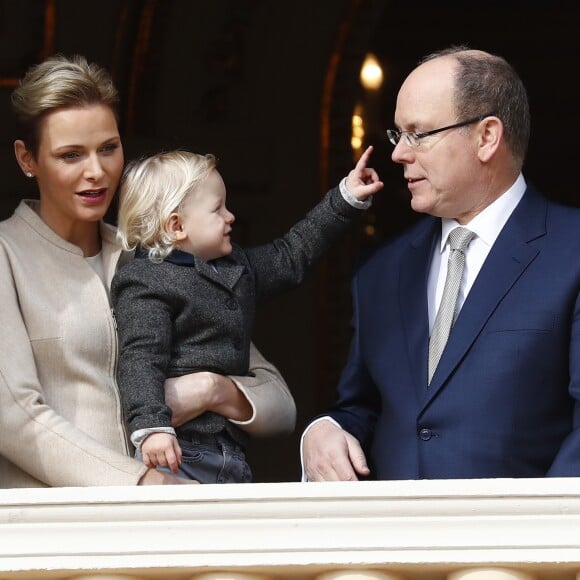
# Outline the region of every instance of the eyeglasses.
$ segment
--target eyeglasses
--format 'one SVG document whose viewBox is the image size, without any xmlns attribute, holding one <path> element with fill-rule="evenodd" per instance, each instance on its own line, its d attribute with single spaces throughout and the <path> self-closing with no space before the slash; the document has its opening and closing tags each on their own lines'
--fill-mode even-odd
<svg viewBox="0 0 580 580">
<path fill-rule="evenodd" d="M 451 125 L 425 132 L 419 133 L 412 131 L 407 131 L 387 130 L 387 135 L 390 142 L 395 146 L 399 143 L 402 137 L 406 145 L 413 148 L 417 148 L 421 144 L 421 140 L 426 137 L 445 131 L 466 126 L 480 121 L 487 117 L 496 115 L 494 113 L 491 113 L 482 115 Z"/>
</svg>

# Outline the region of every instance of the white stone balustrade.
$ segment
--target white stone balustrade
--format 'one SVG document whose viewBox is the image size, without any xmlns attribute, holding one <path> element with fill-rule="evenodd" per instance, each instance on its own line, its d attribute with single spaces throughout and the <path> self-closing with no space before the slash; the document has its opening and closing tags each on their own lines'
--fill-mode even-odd
<svg viewBox="0 0 580 580">
<path fill-rule="evenodd" d="M 122 487 L 0 490 L 0 579 L 135 580 L 448 580 L 580 580 L 580 478 L 522 480 L 458 480 L 330 483 L 294 483 L 126 488 Z"/>
</svg>

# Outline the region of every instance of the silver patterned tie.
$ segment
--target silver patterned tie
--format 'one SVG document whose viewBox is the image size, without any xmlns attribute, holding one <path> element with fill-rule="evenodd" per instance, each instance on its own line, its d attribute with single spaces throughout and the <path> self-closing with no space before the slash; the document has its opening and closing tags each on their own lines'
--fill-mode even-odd
<svg viewBox="0 0 580 580">
<path fill-rule="evenodd" d="M 465 265 L 465 250 L 475 234 L 467 228 L 457 227 L 449 233 L 450 248 L 447 273 L 441 301 L 436 317 L 429 342 L 428 383 L 430 383 L 445 346 L 456 316 L 457 299 Z"/>
</svg>

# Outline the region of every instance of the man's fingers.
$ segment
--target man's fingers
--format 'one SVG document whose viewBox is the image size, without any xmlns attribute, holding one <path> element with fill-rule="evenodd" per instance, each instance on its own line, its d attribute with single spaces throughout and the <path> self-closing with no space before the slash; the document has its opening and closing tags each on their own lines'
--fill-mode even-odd
<svg viewBox="0 0 580 580">
<path fill-rule="evenodd" d="M 319 456 L 318 460 L 313 462 L 310 469 L 306 470 L 308 481 L 348 481 L 357 479 L 356 475 L 345 453 L 335 453 L 331 451 L 326 455 Z"/>
<path fill-rule="evenodd" d="M 364 464 L 364 455 L 356 439 L 348 433 L 329 421 L 323 420 L 311 426 L 305 434 L 303 441 L 303 454 L 305 471 L 308 481 L 353 481 L 358 479 L 355 469 L 351 462 L 351 448 L 353 454 L 362 454 L 363 458 L 357 461 Z M 360 472 L 365 474 L 364 470 Z"/>
<path fill-rule="evenodd" d="M 370 470 L 367 464 L 366 457 L 357 439 L 348 434 L 346 438 L 350 462 L 357 474 L 362 475 L 369 475 Z"/>
</svg>

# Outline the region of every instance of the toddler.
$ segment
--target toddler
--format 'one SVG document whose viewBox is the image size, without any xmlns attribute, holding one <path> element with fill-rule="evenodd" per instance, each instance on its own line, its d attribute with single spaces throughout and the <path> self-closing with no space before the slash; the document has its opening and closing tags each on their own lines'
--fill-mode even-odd
<svg viewBox="0 0 580 580">
<path fill-rule="evenodd" d="M 353 219 L 370 204 L 370 197 L 383 187 L 375 171 L 366 165 L 372 150 L 370 146 L 354 168 L 338 187 L 331 189 L 317 206 L 282 237 L 259 247 L 243 249 L 230 240 L 235 217 L 226 207 L 226 188 L 212 155 L 200 155 L 180 150 L 156 154 L 128 164 L 121 182 L 118 226 L 123 246 L 128 250 L 136 250 L 136 257 L 117 271 L 113 281 L 111 293 L 118 329 L 120 350 L 117 377 L 126 418 L 137 453 L 148 466 L 171 470 L 175 474 L 204 483 L 251 482 L 251 471 L 245 459 L 246 435 L 223 416 L 208 411 L 174 429 L 171 423 L 171 411 L 165 403 L 164 386 L 165 379 L 199 371 L 209 371 L 225 375 L 247 375 L 255 303 L 300 283 L 307 272 L 348 229 Z"/>
</svg>

